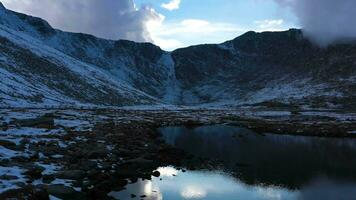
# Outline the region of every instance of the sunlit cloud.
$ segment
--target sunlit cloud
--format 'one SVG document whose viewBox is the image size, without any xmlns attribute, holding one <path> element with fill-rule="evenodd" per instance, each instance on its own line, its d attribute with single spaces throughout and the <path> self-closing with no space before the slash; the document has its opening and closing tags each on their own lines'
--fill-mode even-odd
<svg viewBox="0 0 356 200">
<path fill-rule="evenodd" d="M 257 26 L 258 30 L 262 31 L 266 30 L 270 31 L 274 31 L 283 30 L 283 25 L 284 21 L 283 19 L 279 19 L 271 20 L 268 19 L 264 20 L 254 21 L 254 22 Z"/>
<path fill-rule="evenodd" d="M 177 170 L 173 167 L 161 167 L 156 170 L 159 171 L 161 176 L 168 177 L 172 177 L 178 175 L 179 171 Z"/>
<path fill-rule="evenodd" d="M 12 10 L 43 18 L 56 28 L 67 31 L 92 34 L 98 37 L 117 40 L 118 39 L 126 39 L 141 42 L 153 42 L 148 31 L 147 32 L 146 24 L 151 21 L 161 21 L 162 15 L 155 11 L 152 7 L 148 6 L 137 7 L 133 0 L 77 0 L 75 1 L 61 0 L 3 0 L 2 1 L 6 7 Z"/>
<path fill-rule="evenodd" d="M 161 7 L 171 11 L 174 10 L 179 9 L 179 8 L 181 1 L 182 0 L 171 0 L 170 2 L 161 4 Z"/>
<path fill-rule="evenodd" d="M 184 199 L 201 199 L 207 196 L 207 191 L 206 191 L 202 188 L 200 188 L 196 186 L 187 186 L 182 190 L 181 195 Z"/>
</svg>

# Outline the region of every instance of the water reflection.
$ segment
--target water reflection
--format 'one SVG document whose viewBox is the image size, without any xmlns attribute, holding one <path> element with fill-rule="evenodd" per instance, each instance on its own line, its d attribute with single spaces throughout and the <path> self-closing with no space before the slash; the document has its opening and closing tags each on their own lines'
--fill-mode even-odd
<svg viewBox="0 0 356 200">
<path fill-rule="evenodd" d="M 166 142 L 199 156 L 218 158 L 224 161 L 225 171 L 189 171 L 185 172 L 179 171 L 172 167 L 164 167 L 157 170 L 161 172 L 161 177 L 154 178 L 150 181 L 141 181 L 127 186 L 127 190 L 109 193 L 117 199 L 132 199 L 132 194 L 136 195 L 135 199 L 140 199 L 141 194 L 147 196 L 143 199 L 154 200 L 163 200 L 196 199 L 213 200 L 220 199 L 233 200 L 238 199 L 261 200 L 274 200 L 285 199 L 290 200 L 339 199 L 344 200 L 355 199 L 356 193 L 356 141 L 351 139 L 337 139 L 285 136 L 268 134 L 264 135 L 256 134 L 246 129 L 227 126 L 207 126 L 194 128 L 172 127 L 160 129 Z"/>
<path fill-rule="evenodd" d="M 352 182 L 356 180 L 356 140 L 350 139 L 318 138 L 298 136 L 278 135 L 269 134 L 263 135 L 257 134 L 247 129 L 229 126 L 217 125 L 219 126 L 211 126 L 199 127 L 191 129 L 183 127 L 171 127 L 159 129 L 167 142 L 175 146 L 193 154 L 205 157 L 211 157 L 223 160 L 226 170 L 232 173 L 241 180 L 249 184 L 256 184 L 277 185 L 287 187 L 291 189 L 298 189 L 320 176 Z"/>
<path fill-rule="evenodd" d="M 164 171 L 177 171 L 172 167 L 167 167 L 158 169 L 163 175 L 159 178 L 155 178 L 150 181 L 142 181 L 128 186 L 127 190 L 119 192 L 113 192 L 109 195 L 118 199 L 131 199 L 131 194 L 134 194 L 138 196 L 146 195 L 145 199 L 152 200 L 158 200 L 165 199 L 169 200 L 192 199 L 204 199 L 208 200 L 225 199 L 229 200 L 238 199 L 250 199 L 254 200 L 271 199 L 295 199 L 299 193 L 276 187 L 248 186 L 221 172 L 209 172 L 199 171 L 177 172 L 174 177 L 171 174 L 165 175 Z"/>
</svg>

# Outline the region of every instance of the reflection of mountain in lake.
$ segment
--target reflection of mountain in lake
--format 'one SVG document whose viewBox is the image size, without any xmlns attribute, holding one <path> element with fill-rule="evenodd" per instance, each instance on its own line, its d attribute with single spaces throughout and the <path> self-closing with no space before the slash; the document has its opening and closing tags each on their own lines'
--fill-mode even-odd
<svg viewBox="0 0 356 200">
<path fill-rule="evenodd" d="M 268 134 L 263 136 L 242 128 L 233 127 L 219 125 L 221 126 L 209 126 L 190 129 L 182 127 L 172 127 L 160 129 L 164 136 L 167 142 L 185 150 L 190 153 L 201 156 L 222 159 L 225 163 L 226 169 L 243 181 L 249 184 L 258 184 L 279 185 L 291 188 L 299 188 L 319 177 L 326 177 L 333 180 L 349 181 L 356 182 L 356 174 L 353 169 L 356 169 L 356 141 L 347 139 L 322 138 L 300 137 Z"/>
</svg>

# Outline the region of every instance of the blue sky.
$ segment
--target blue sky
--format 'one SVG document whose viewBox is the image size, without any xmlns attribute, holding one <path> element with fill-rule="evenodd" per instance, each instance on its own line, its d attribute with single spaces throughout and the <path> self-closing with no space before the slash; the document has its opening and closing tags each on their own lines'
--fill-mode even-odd
<svg viewBox="0 0 356 200">
<path fill-rule="evenodd" d="M 163 19 L 159 22 L 148 24 L 148 28 L 155 43 L 165 49 L 170 50 L 180 47 L 204 43 L 218 43 L 235 38 L 245 32 L 250 30 L 259 31 L 274 31 L 283 30 L 296 27 L 299 27 L 297 19 L 289 9 L 282 7 L 273 0 L 181 0 L 178 7 L 173 10 L 169 10 L 163 7 L 162 4 L 171 2 L 175 0 L 136 0 L 135 2 L 138 8 L 145 5 L 150 6 L 162 15 Z"/>
</svg>

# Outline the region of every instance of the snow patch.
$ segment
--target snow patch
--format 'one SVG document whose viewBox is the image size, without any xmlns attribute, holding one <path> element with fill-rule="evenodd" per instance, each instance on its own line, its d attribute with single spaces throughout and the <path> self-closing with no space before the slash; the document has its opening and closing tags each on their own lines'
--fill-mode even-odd
<svg viewBox="0 0 356 200">
<path fill-rule="evenodd" d="M 12 180 L 4 180 L 0 179 L 0 193 L 2 193 L 8 190 L 20 188 L 16 185 L 16 183 L 21 182 L 25 183 L 26 181 L 26 180 L 23 174 L 24 172 L 24 170 L 18 167 L 4 167 L 0 166 L 0 174 L 2 175 L 13 176 L 17 177 L 16 179 Z"/>
<path fill-rule="evenodd" d="M 65 133 L 64 130 L 59 129 L 55 129 L 51 130 L 41 128 L 23 127 L 19 128 L 10 128 L 7 130 L 6 131 L 0 130 L 0 136 L 37 136 L 50 135 L 63 134 Z"/>
</svg>

